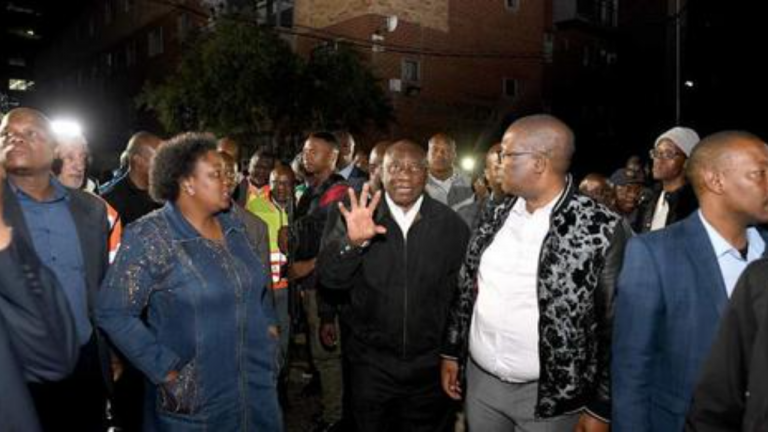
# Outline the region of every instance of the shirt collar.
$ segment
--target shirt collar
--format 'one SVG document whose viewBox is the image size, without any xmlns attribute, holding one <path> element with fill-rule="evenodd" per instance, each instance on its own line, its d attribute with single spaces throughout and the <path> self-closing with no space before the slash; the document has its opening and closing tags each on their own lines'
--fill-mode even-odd
<svg viewBox="0 0 768 432">
<path fill-rule="evenodd" d="M 740 252 L 721 236 L 717 230 L 708 222 L 700 209 L 698 213 L 701 221 L 704 226 L 711 244 L 712 244 L 715 254 L 718 259 L 726 255 L 730 254 L 737 258 L 742 259 Z M 748 246 L 747 259 L 749 261 L 759 258 L 765 247 L 765 242 L 754 227 L 749 227 L 746 232 L 748 241 L 747 248 Z"/>
<path fill-rule="evenodd" d="M 51 175 L 50 178 L 50 182 L 53 187 L 53 195 L 48 199 L 42 202 L 49 203 L 64 200 L 68 200 L 70 196 L 70 192 L 55 176 Z M 11 178 L 8 178 L 8 183 L 17 198 L 22 199 L 36 201 L 38 201 L 25 192 L 12 181 Z"/>
<path fill-rule="evenodd" d="M 348 166 L 338 171 L 338 174 L 342 176 L 346 180 L 348 180 L 351 175 L 353 170 L 354 170 L 355 165 L 351 162 Z"/>
<path fill-rule="evenodd" d="M 395 219 L 406 219 L 408 218 L 413 219 L 420 210 L 424 197 L 423 193 L 411 207 L 407 212 L 405 211 L 393 201 L 390 197 L 388 193 L 385 193 L 385 199 L 389 208 L 390 212 Z"/>
<path fill-rule="evenodd" d="M 565 187 L 552 200 L 542 207 L 534 211 L 533 214 L 528 213 L 526 206 L 526 200 L 522 198 L 518 198 L 512 209 L 512 211 L 519 215 L 528 216 L 532 216 L 542 214 L 549 216 L 552 212 L 557 203 L 559 202 L 565 192 Z"/>
<path fill-rule="evenodd" d="M 170 223 L 175 229 L 177 235 L 177 239 L 184 240 L 191 240 L 203 237 L 187 220 L 175 204 L 169 201 L 166 202 L 162 211 L 167 217 Z M 244 231 L 244 228 L 238 217 L 233 214 L 233 210 L 219 212 L 216 216 L 220 223 L 225 237 L 229 235 L 231 231 Z"/>
</svg>

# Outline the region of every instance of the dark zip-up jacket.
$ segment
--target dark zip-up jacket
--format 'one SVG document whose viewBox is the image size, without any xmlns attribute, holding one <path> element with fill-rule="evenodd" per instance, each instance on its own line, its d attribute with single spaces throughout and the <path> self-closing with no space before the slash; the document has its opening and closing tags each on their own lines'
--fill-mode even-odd
<svg viewBox="0 0 768 432">
<path fill-rule="evenodd" d="M 399 226 L 393 218 L 384 199 L 374 215 L 377 223 L 386 227 L 387 234 L 376 236 L 365 248 L 350 248 L 348 242 L 344 217 L 338 218 L 335 226 L 324 238 L 317 265 L 321 283 L 327 289 L 350 290 L 351 301 L 342 314 L 342 319 L 350 329 L 354 341 L 405 359 L 438 352 L 448 316 L 450 302 L 456 291 L 458 276 L 469 236 L 469 230 L 459 216 L 449 208 L 424 194 L 421 208 L 405 239 Z"/>
<path fill-rule="evenodd" d="M 679 189 L 666 194 L 665 197 L 669 209 L 666 220 L 665 226 L 668 226 L 675 222 L 686 218 L 698 208 L 698 201 L 690 184 L 686 184 Z M 633 226 L 634 231 L 640 233 L 650 232 L 655 210 L 660 196 L 663 191 L 661 185 L 657 185 L 650 196 L 638 205 L 637 216 Z"/>
</svg>

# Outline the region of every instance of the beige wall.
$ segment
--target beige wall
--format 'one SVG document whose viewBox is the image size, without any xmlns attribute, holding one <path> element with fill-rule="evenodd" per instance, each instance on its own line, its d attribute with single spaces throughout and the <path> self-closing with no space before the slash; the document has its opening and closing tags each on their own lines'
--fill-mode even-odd
<svg viewBox="0 0 768 432">
<path fill-rule="evenodd" d="M 449 14 L 449 2 L 445 0 L 295 0 L 295 23 L 300 26 L 305 26 L 315 28 L 325 28 L 366 14 L 395 15 L 402 20 L 418 23 L 425 27 L 445 32 L 449 30 L 448 20 Z"/>
</svg>

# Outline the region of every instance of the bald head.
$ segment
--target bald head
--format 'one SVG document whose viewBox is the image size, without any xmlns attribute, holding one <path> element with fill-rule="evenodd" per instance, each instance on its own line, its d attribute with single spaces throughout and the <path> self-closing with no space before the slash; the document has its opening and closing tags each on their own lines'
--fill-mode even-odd
<svg viewBox="0 0 768 432">
<path fill-rule="evenodd" d="M 426 153 L 423 148 L 413 141 L 405 139 L 403 140 L 397 141 L 386 147 L 384 155 L 386 160 L 387 158 L 391 159 L 396 158 L 402 155 L 409 155 L 421 160 L 423 163 L 426 159 Z"/>
<path fill-rule="evenodd" d="M 145 131 L 141 131 L 134 134 L 129 140 L 126 150 L 130 159 L 132 157 L 143 152 L 145 148 L 151 148 L 155 150 L 159 147 L 162 142 L 160 138 L 153 134 Z"/>
<path fill-rule="evenodd" d="M 515 134 L 523 150 L 539 152 L 545 155 L 551 162 L 551 166 L 555 174 L 563 176 L 568 172 L 575 149 L 573 132 L 565 123 L 553 116 L 544 114 L 524 117 L 514 122 L 507 130 L 505 137 L 510 133 Z"/>
<path fill-rule="evenodd" d="M 723 131 L 706 137 L 697 144 L 686 164 L 686 174 L 698 197 L 706 193 L 708 174 L 732 169 L 735 163 L 738 163 L 738 156 L 749 146 L 764 147 L 765 143 L 758 137 L 748 132 L 740 131 Z"/>
<path fill-rule="evenodd" d="M 142 131 L 135 134 L 131 137 L 127 146 L 126 151 L 128 155 L 128 162 L 129 174 L 131 179 L 135 185 L 142 189 L 148 187 L 150 167 L 155 156 L 157 150 L 163 142 L 157 135 Z"/>
<path fill-rule="evenodd" d="M 530 211 L 535 210 L 539 204 L 544 205 L 562 191 L 574 151 L 573 134 L 566 124 L 551 115 L 534 115 L 519 119 L 510 125 L 503 136 L 501 157 L 502 161 L 502 189 L 507 194 L 524 198 Z"/>
<path fill-rule="evenodd" d="M 740 250 L 747 245 L 746 230 L 748 226 L 768 223 L 768 146 L 759 138 L 746 132 L 734 131 L 727 131 L 714 134 L 701 141 L 694 149 L 688 161 L 687 172 L 696 193 L 703 217 L 733 246 Z"/>
</svg>

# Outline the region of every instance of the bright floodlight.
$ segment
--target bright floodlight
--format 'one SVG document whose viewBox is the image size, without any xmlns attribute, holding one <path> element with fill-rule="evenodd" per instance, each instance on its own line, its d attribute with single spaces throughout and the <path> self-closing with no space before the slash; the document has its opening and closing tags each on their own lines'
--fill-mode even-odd
<svg viewBox="0 0 768 432">
<path fill-rule="evenodd" d="M 64 137 L 76 137 L 82 135 L 82 129 L 81 125 L 77 122 L 72 120 L 67 120 L 61 119 L 59 120 L 53 120 L 51 124 L 53 131 L 56 135 Z"/>
<path fill-rule="evenodd" d="M 684 85 L 689 88 L 693 88 L 694 86 L 694 82 L 689 80 L 684 82 Z"/>
<path fill-rule="evenodd" d="M 474 171 L 476 163 L 475 159 L 471 156 L 467 156 L 463 158 L 462 157 L 461 164 L 462 169 L 469 172 Z"/>
</svg>

